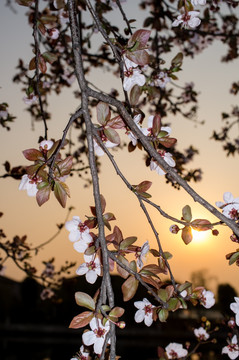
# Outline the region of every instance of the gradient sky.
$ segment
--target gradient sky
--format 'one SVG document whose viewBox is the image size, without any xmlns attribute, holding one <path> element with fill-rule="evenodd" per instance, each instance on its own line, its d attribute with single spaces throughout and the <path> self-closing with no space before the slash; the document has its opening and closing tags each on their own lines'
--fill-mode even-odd
<svg viewBox="0 0 239 360">
<path fill-rule="evenodd" d="M 202 126 L 183 119 L 179 115 L 175 118 L 170 117 L 166 120 L 171 123 L 172 135 L 178 139 L 178 148 L 182 150 L 192 144 L 201 150 L 191 167 L 203 167 L 203 180 L 197 184 L 191 184 L 195 190 L 213 204 L 222 198 L 224 191 L 231 191 L 235 197 L 239 196 L 238 181 L 239 170 L 238 165 L 238 157 L 227 159 L 219 144 L 209 139 L 214 129 L 221 128 L 221 111 L 230 111 L 232 106 L 239 100 L 229 94 L 230 84 L 238 73 L 238 60 L 228 64 L 221 64 L 219 60 L 224 51 L 222 45 L 217 43 L 194 60 L 185 59 L 178 83 L 183 86 L 187 82 L 193 81 L 199 93 L 199 120 L 205 120 L 206 124 Z M 19 56 L 28 62 L 33 55 L 28 45 L 31 40 L 31 31 L 24 16 L 27 8 L 16 6 L 17 16 L 0 2 L 1 83 L 0 84 L 1 102 L 8 102 L 11 114 L 18 116 L 8 133 L 4 128 L 0 128 L 1 154 L 1 165 L 8 159 L 12 166 L 27 163 L 22 154 L 22 150 L 37 146 L 38 135 L 43 133 L 43 123 L 37 123 L 32 130 L 30 115 L 26 112 L 22 98 L 24 94 L 19 86 L 11 82 Z M 203 269 L 207 270 L 209 288 L 214 289 L 217 283 L 231 283 L 239 293 L 238 273 L 239 268 L 234 265 L 230 267 L 225 259 L 225 254 L 236 250 L 236 245 L 229 240 L 231 231 L 225 228 L 219 228 L 220 234 L 216 237 L 208 235 L 202 242 L 193 242 L 187 246 L 182 241 L 179 235 L 172 235 L 168 230 L 172 222 L 161 217 L 153 208 L 150 212 L 165 251 L 170 251 L 174 256 L 170 262 L 175 278 L 179 281 L 190 280 L 191 272 Z M 35 246 L 45 241 L 57 231 L 56 225 L 64 220 L 67 210 L 60 207 L 52 194 L 49 202 L 39 208 L 34 198 L 28 197 L 25 191 L 18 191 L 19 182 L 12 179 L 0 179 L 1 209 L 4 215 L 0 220 L 2 227 L 10 240 L 14 235 L 28 235 L 28 242 Z M 148 239 L 153 247 L 157 247 L 148 223 L 138 205 L 136 197 L 128 191 L 114 172 L 108 159 L 104 155 L 100 177 L 101 192 L 107 201 L 106 210 L 114 213 L 118 221 L 110 223 L 120 227 L 125 237 L 136 235 L 141 245 Z M 145 180 L 154 181 L 150 191 L 153 201 L 161 206 L 164 211 L 180 219 L 182 207 L 187 204 L 192 207 L 193 218 L 207 218 L 211 221 L 217 220 L 193 201 L 183 190 L 178 191 L 165 184 L 165 180 L 144 167 L 143 152 L 137 151 L 127 156 L 127 152 L 115 151 L 114 155 L 121 170 L 133 185 Z M 80 105 L 67 89 L 60 98 L 53 95 L 50 109 L 54 114 L 49 124 L 49 137 L 59 139 L 71 113 Z M 33 260 L 33 264 L 39 265 L 41 261 L 56 257 L 58 265 L 65 260 L 77 261 L 78 265 L 83 257 L 73 250 L 72 244 L 68 239 L 68 233 L 64 228 L 59 237 L 47 247 L 39 253 L 38 258 Z M 78 215 L 83 221 L 86 215 L 90 215 L 89 206 L 93 204 L 92 188 L 85 189 L 84 184 L 79 178 L 74 177 L 67 180 L 72 195 L 66 206 L 75 206 L 72 215 Z M 110 91 L 112 85 L 110 73 L 96 74 L 95 70 L 93 74 L 99 87 Z M 141 27 L 143 13 L 136 13 L 136 5 L 129 1 L 125 7 L 130 18 L 137 18 L 136 27 Z M 5 275 L 20 280 L 24 276 L 9 260 Z M 167 66 L 173 56 L 165 57 Z M 5 172 L 1 166 L 1 173 Z"/>
</svg>

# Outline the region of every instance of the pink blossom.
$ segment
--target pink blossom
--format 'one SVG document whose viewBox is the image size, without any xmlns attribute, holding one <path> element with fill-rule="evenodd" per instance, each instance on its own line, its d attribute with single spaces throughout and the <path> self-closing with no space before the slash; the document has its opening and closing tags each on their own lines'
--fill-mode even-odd
<svg viewBox="0 0 239 360">
<path fill-rule="evenodd" d="M 237 337 L 238 336 L 234 335 L 231 340 L 231 341 L 227 346 L 223 347 L 222 352 L 222 354 L 227 354 L 230 359 L 236 359 L 239 355 L 239 349 L 238 344 Z"/>
<path fill-rule="evenodd" d="M 183 348 L 182 344 L 176 343 L 171 343 L 165 348 L 168 358 L 169 359 L 179 359 L 186 356 L 188 353 L 188 351 L 187 350 Z"/>
<path fill-rule="evenodd" d="M 201 327 L 197 329 L 194 329 L 194 333 L 196 337 L 197 337 L 199 341 L 206 341 L 209 337 L 209 335 L 203 327 Z"/>
<path fill-rule="evenodd" d="M 144 321 L 145 325 L 149 327 L 150 326 L 152 325 L 153 321 L 153 310 L 154 306 L 146 299 L 148 298 L 144 298 L 143 301 L 138 301 L 134 302 L 134 306 L 138 309 L 135 314 L 135 316 L 134 318 L 137 323 Z"/>
<path fill-rule="evenodd" d="M 0 118 L 7 119 L 8 115 L 8 111 L 6 110 L 0 110 Z"/>
<path fill-rule="evenodd" d="M 87 346 L 93 345 L 94 351 L 97 355 L 101 354 L 102 350 L 105 340 L 105 338 L 110 329 L 110 324 L 108 320 L 104 325 L 103 325 L 100 319 L 96 319 L 95 316 L 90 322 L 89 326 L 90 324 L 91 331 L 87 331 L 83 333 L 82 337 L 83 343 Z"/>
<path fill-rule="evenodd" d="M 77 268 L 76 273 L 78 275 L 85 275 L 86 277 L 86 281 L 91 284 L 94 284 L 97 279 L 97 277 L 101 275 L 101 264 L 99 258 L 94 255 L 92 256 L 84 255 L 84 257 L 85 263 L 82 264 Z"/>
<path fill-rule="evenodd" d="M 197 16 L 201 13 L 198 11 L 189 11 L 189 12 L 179 15 L 177 18 L 172 24 L 173 27 L 179 26 L 181 23 L 183 28 L 184 26 L 185 28 L 189 26 L 189 27 L 194 28 L 200 25 L 201 21 Z"/>
</svg>

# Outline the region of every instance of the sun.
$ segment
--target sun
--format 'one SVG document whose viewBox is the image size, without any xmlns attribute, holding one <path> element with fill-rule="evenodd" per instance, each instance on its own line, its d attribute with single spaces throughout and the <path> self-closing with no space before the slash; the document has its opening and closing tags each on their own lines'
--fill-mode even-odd
<svg viewBox="0 0 239 360">
<path fill-rule="evenodd" d="M 193 238 L 192 242 L 196 243 L 200 243 L 204 242 L 208 240 L 211 233 L 209 232 L 211 231 L 199 231 L 192 229 L 192 232 Z"/>
</svg>

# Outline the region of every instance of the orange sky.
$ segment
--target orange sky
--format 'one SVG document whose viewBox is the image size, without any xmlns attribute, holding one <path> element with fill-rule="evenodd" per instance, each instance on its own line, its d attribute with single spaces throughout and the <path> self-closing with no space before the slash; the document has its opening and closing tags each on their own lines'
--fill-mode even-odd
<svg viewBox="0 0 239 360">
<path fill-rule="evenodd" d="M 184 149 L 191 144 L 200 150 L 200 155 L 196 157 L 195 162 L 191 167 L 203 167 L 203 181 L 192 187 L 213 204 L 221 199 L 225 191 L 231 191 L 234 196 L 239 196 L 238 181 L 238 158 L 226 158 L 219 144 L 209 139 L 213 130 L 221 126 L 220 119 L 221 110 L 230 111 L 237 98 L 228 95 L 228 90 L 238 70 L 238 60 L 228 65 L 219 63 L 221 46 L 217 43 L 213 48 L 207 51 L 194 60 L 185 59 L 183 66 L 184 71 L 179 74 L 178 84 L 182 85 L 186 82 L 193 81 L 200 92 L 200 105 L 199 118 L 207 121 L 202 127 L 179 117 L 174 119 L 170 117 L 166 120 L 172 124 L 172 135 L 178 139 L 179 149 Z M 34 132 L 31 128 L 31 120 L 28 113 L 24 110 L 23 95 L 18 86 L 11 83 L 18 56 L 26 60 L 32 57 L 24 42 L 30 39 L 31 31 L 25 23 L 22 15 L 26 11 L 22 7 L 18 8 L 20 17 L 13 14 L 0 3 L 1 77 L 1 101 L 9 102 L 10 112 L 18 117 L 9 132 L 1 128 L 0 134 L 1 148 L 1 165 L 7 159 L 12 165 L 27 164 L 21 152 L 25 149 L 37 146 L 38 135 L 43 129 L 43 124 L 36 124 Z M 230 231 L 225 228 L 219 229 L 220 233 L 218 237 L 210 237 L 202 242 L 193 242 L 186 247 L 179 235 L 172 235 L 168 230 L 172 222 L 163 218 L 154 210 L 150 210 L 165 251 L 170 251 L 174 256 L 170 262 L 176 279 L 180 281 L 189 280 L 192 271 L 207 269 L 208 277 L 217 278 L 208 282 L 209 287 L 214 289 L 217 283 L 230 282 L 239 292 L 238 275 L 239 268 L 234 265 L 230 267 L 225 259 L 225 254 L 235 250 L 237 246 L 229 240 Z M 18 191 L 18 182 L 11 179 L 1 179 L 1 209 L 4 215 L 0 220 L 1 225 L 8 237 L 27 234 L 29 243 L 36 245 L 46 240 L 56 232 L 56 224 L 63 221 L 67 210 L 61 208 L 53 196 L 48 203 L 39 208 L 34 198 L 29 198 L 24 191 Z M 121 228 L 125 237 L 133 235 L 137 236 L 141 244 L 147 240 L 155 247 L 155 240 L 135 197 L 129 193 L 104 156 L 100 181 L 101 191 L 107 202 L 107 211 L 113 212 L 118 220 L 111 223 Z M 152 200 L 160 205 L 162 209 L 173 216 L 180 218 L 182 207 L 187 204 L 191 206 L 194 218 L 206 217 L 213 222 L 217 220 L 209 215 L 182 190 L 178 191 L 165 184 L 165 180 L 144 167 L 143 153 L 138 151 L 129 155 L 125 152 L 115 151 L 115 158 L 118 162 L 121 170 L 132 184 L 136 184 L 144 180 L 154 181 L 151 190 Z M 70 94 L 70 91 L 64 91 L 63 98 L 54 96 L 50 108 L 54 115 L 49 124 L 49 136 L 58 139 L 71 113 L 80 105 Z M 68 232 L 63 228 L 61 235 L 48 247 L 39 253 L 38 260 L 34 259 L 34 263 L 39 264 L 41 260 L 49 260 L 52 256 L 56 257 L 58 266 L 65 259 L 80 262 L 82 257 L 73 250 L 72 244 L 68 239 Z M 85 189 L 84 184 L 78 177 L 67 179 L 71 192 L 71 198 L 68 202 L 68 206 L 75 206 L 72 215 L 78 215 L 83 221 L 85 215 L 89 215 L 89 206 L 93 204 L 92 189 Z M 112 86 L 110 73 L 98 74 L 93 73 L 99 87 L 104 87 L 104 91 L 110 90 Z M 7 276 L 20 280 L 23 276 L 14 265 L 8 262 L 6 272 Z M 10 27 L 6 37 L 6 25 L 15 22 L 14 27 Z M 129 10 L 133 15 L 134 8 L 130 6 Z"/>
</svg>

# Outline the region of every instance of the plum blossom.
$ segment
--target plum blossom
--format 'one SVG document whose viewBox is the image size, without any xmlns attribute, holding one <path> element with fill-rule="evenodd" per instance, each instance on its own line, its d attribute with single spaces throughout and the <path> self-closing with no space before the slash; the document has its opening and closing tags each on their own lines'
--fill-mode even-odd
<svg viewBox="0 0 239 360">
<path fill-rule="evenodd" d="M 171 80 L 168 76 L 166 72 L 161 71 L 158 75 L 155 76 L 152 83 L 151 84 L 151 85 L 155 85 L 154 86 L 162 88 L 162 89 L 166 87 L 167 83 L 171 81 Z"/>
<path fill-rule="evenodd" d="M 197 329 L 194 329 L 194 333 L 196 337 L 197 337 L 199 341 L 206 341 L 209 337 L 210 336 L 203 327 L 201 327 Z"/>
<path fill-rule="evenodd" d="M 239 348 L 237 340 L 237 336 L 235 335 L 234 335 L 231 340 L 231 341 L 227 346 L 223 347 L 222 352 L 222 354 L 227 354 L 230 359 L 236 359 L 239 355 Z"/>
<path fill-rule="evenodd" d="M 33 197 L 34 195 L 35 197 L 38 190 L 37 188 L 37 184 L 41 182 L 43 180 L 37 176 L 32 176 L 25 174 L 22 177 L 19 187 L 19 190 L 27 190 L 27 195 Z"/>
<path fill-rule="evenodd" d="M 148 131 L 148 135 L 151 135 L 152 131 L 153 123 L 154 115 L 150 115 L 148 119 L 147 129 Z M 168 134 L 166 135 L 170 135 L 171 133 L 171 128 L 168 126 L 161 126 L 160 130 L 163 131 L 167 132 Z"/>
<path fill-rule="evenodd" d="M 94 139 L 93 141 L 95 154 L 98 156 L 103 156 L 105 153 L 103 149 L 101 147 Z M 108 140 L 104 137 L 101 137 L 101 139 L 103 142 L 105 147 L 108 148 L 112 148 L 117 146 L 119 145 Z"/>
<path fill-rule="evenodd" d="M 7 119 L 8 115 L 8 111 L 6 110 L 0 110 L 0 118 L 5 119 Z"/>
<path fill-rule="evenodd" d="M 174 167 L 176 164 L 172 156 L 172 154 L 163 150 L 158 150 L 158 152 L 160 155 L 165 161 L 169 166 Z M 157 162 L 155 162 L 152 158 L 150 164 L 150 168 L 153 172 L 154 169 L 159 175 L 163 175 L 167 173 L 166 172 Z"/>
<path fill-rule="evenodd" d="M 37 96 L 32 93 L 27 96 L 25 96 L 24 95 L 23 100 L 26 105 L 31 105 L 37 102 L 38 98 Z"/>
<path fill-rule="evenodd" d="M 239 297 L 234 297 L 235 302 L 230 304 L 230 308 L 235 314 L 235 320 L 238 327 L 239 325 Z"/>
<path fill-rule="evenodd" d="M 74 249 L 80 253 L 84 253 L 85 251 L 88 247 L 91 242 L 93 242 L 92 236 L 90 234 L 90 229 L 82 222 L 78 216 L 73 216 L 72 220 L 66 222 L 65 227 L 70 233 L 69 236 L 69 240 L 75 243 L 73 245 Z"/>
<path fill-rule="evenodd" d="M 239 215 L 239 197 L 235 198 L 233 196 L 231 192 L 225 192 L 223 196 L 224 203 L 220 201 L 216 202 L 216 206 L 217 206 L 223 210 L 223 214 L 228 218 L 233 219 L 233 220 L 238 219 Z"/>
<path fill-rule="evenodd" d="M 202 6 L 206 4 L 206 0 L 191 0 L 192 5 L 194 6 L 201 5 Z"/>
<path fill-rule="evenodd" d="M 93 345 L 94 351 L 97 355 L 101 354 L 102 350 L 105 340 L 105 338 L 110 329 L 110 324 L 108 320 L 105 324 L 104 326 L 101 321 L 101 320 L 94 317 L 90 322 L 89 324 L 91 329 L 91 331 L 87 331 L 83 333 L 82 337 L 83 343 L 87 346 Z"/>
<path fill-rule="evenodd" d="M 140 121 L 142 117 L 141 114 L 138 114 L 134 116 L 133 120 L 134 122 L 144 135 L 147 136 L 149 132 L 148 131 L 145 127 L 144 129 L 140 124 Z M 129 137 L 133 145 L 136 146 L 137 144 L 138 139 L 131 131 L 127 131 L 126 133 Z"/>
<path fill-rule="evenodd" d="M 147 241 L 142 245 L 143 246 L 138 248 L 135 254 L 137 259 L 137 264 L 140 269 L 142 268 L 144 264 L 143 265 L 143 261 L 145 261 L 147 253 L 148 253 L 150 248 L 149 246 L 149 242 Z"/>
<path fill-rule="evenodd" d="M 91 256 L 85 255 L 84 256 L 85 263 L 82 264 L 77 268 L 76 273 L 78 275 L 85 275 L 86 277 L 86 281 L 91 284 L 94 284 L 97 279 L 97 277 L 101 275 L 101 264 L 99 258 L 94 255 Z"/>
<path fill-rule="evenodd" d="M 137 323 L 144 321 L 145 325 L 149 327 L 153 322 L 153 308 L 156 307 L 152 305 L 147 299 L 148 298 L 144 298 L 143 301 L 138 301 L 134 302 L 134 306 L 138 309 L 135 314 L 135 316 L 134 318 Z"/>
<path fill-rule="evenodd" d="M 197 16 L 201 13 L 198 11 L 189 11 L 189 12 L 179 15 L 176 20 L 173 21 L 172 26 L 175 27 L 180 26 L 178 25 L 182 24 L 182 27 L 187 28 L 188 26 L 192 28 L 194 28 L 200 25 L 201 21 Z"/>
<path fill-rule="evenodd" d="M 49 29 L 48 32 L 49 37 L 54 40 L 57 39 L 58 39 L 59 35 L 59 30 L 56 28 L 51 28 L 53 29 Z"/>
<path fill-rule="evenodd" d="M 128 91 L 136 84 L 140 86 L 142 86 L 144 85 L 146 80 L 144 75 L 142 74 L 140 68 L 139 70 L 138 64 L 137 64 L 125 57 L 124 58 L 124 76 L 123 87 L 125 91 Z"/>
<path fill-rule="evenodd" d="M 187 350 L 183 348 L 182 344 L 176 343 L 171 343 L 165 348 L 168 358 L 169 359 L 179 359 L 186 356 L 188 353 L 188 351 Z"/>
<path fill-rule="evenodd" d="M 83 344 L 80 348 L 80 351 L 76 354 L 77 355 L 69 360 L 88 360 L 89 358 L 89 353 L 85 351 L 84 346 Z"/>
<path fill-rule="evenodd" d="M 74 73 L 67 69 L 65 69 L 64 72 L 65 73 L 61 75 L 61 77 L 64 81 L 65 80 L 68 85 L 73 85 L 71 84 L 75 81 L 76 77 Z"/>
<path fill-rule="evenodd" d="M 54 142 L 50 140 L 43 140 L 39 145 L 39 147 L 40 151 L 44 150 L 48 150 L 47 151 L 51 149 L 54 144 Z"/>
<path fill-rule="evenodd" d="M 205 288 L 202 292 L 200 299 L 199 298 L 201 305 L 202 305 L 206 308 L 208 309 L 212 307 L 215 303 L 215 300 L 213 292 L 209 291 L 206 291 Z"/>
<path fill-rule="evenodd" d="M 53 290 L 49 288 L 45 288 L 45 290 L 44 288 L 40 295 L 41 299 L 44 300 L 52 298 L 55 294 Z"/>
</svg>

